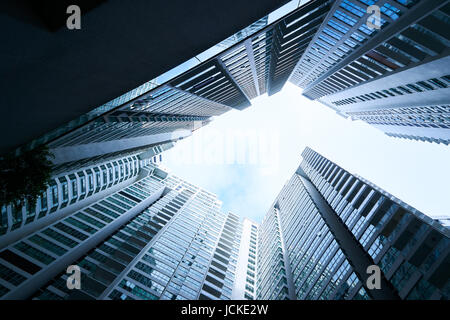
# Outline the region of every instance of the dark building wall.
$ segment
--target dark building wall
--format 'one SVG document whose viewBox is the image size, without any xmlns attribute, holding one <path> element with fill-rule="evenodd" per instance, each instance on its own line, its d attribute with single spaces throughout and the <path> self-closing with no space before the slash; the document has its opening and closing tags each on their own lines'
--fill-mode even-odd
<svg viewBox="0 0 450 320">
<path fill-rule="evenodd" d="M 2 112 L 0 152 L 7 151 L 63 124 L 113 99 L 176 66 L 223 40 L 284 4 L 287 0 L 263 0 L 255 2 L 229 1 L 141 1 L 132 2 L 116 1 L 105 1 L 84 14 L 82 5 L 81 30 L 69 30 L 63 26 L 51 32 L 45 23 L 45 18 L 26 1 L 8 1 L 0 3 L 0 34 L 2 39 L 0 72 L 1 76 L 0 85 L 2 96 L 0 102 Z"/>
</svg>

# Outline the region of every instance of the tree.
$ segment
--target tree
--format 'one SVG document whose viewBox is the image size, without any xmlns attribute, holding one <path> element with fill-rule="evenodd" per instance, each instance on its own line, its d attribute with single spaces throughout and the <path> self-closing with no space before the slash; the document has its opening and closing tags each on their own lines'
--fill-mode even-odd
<svg viewBox="0 0 450 320">
<path fill-rule="evenodd" d="M 12 154 L 8 154 L 0 158 L 0 206 L 12 204 L 18 209 L 25 205 L 25 200 L 31 207 L 35 205 L 38 197 L 47 189 L 51 176 L 53 165 L 49 159 L 54 157 L 50 152 L 47 146 L 40 146 L 32 150 L 23 152 L 19 157 Z"/>
</svg>

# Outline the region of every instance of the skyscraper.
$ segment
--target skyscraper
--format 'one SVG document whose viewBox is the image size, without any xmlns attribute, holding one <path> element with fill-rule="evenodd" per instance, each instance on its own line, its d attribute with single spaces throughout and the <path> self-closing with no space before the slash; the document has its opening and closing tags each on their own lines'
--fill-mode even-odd
<svg viewBox="0 0 450 320">
<path fill-rule="evenodd" d="M 257 264 L 256 259 L 258 247 L 257 243 L 258 239 L 258 230 L 259 224 L 245 217 L 242 222 L 242 226 L 240 243 L 236 269 L 234 285 L 232 295 L 232 300 L 256 300 L 256 286 Z"/>
<path fill-rule="evenodd" d="M 362 120 L 380 129 L 390 136 L 425 141 L 448 144 L 450 140 L 450 124 L 448 120 L 450 91 L 449 28 L 450 3 L 446 0 L 427 1 L 405 0 L 387 1 L 379 0 L 338 0 L 334 4 L 327 17 L 297 65 L 289 80 L 304 89 L 303 94 L 328 106 L 345 117 Z M 380 11 L 379 29 L 368 24 L 374 22 L 373 11 L 367 9 L 375 5 Z"/>
<path fill-rule="evenodd" d="M 36 231 L 2 248 L 0 252 L 0 291 L 3 299 L 220 299 L 230 299 L 233 285 L 240 240 L 240 223 L 238 217 L 231 213 L 225 214 L 220 211 L 221 203 L 214 195 L 163 171 L 146 160 L 134 173 L 138 172 L 137 179 L 132 183 L 118 189 L 93 203 L 42 227 Z M 68 289 L 66 268 L 70 265 L 79 266 L 81 273 L 81 289 Z"/>
<path fill-rule="evenodd" d="M 257 299 L 449 299 L 450 277 L 448 266 L 450 259 L 450 233 L 449 229 L 360 177 L 351 174 L 307 147 L 302 154 L 303 160 L 294 175 L 285 185 L 265 217 L 259 229 Z M 380 267 L 380 289 L 367 285 L 372 266 Z"/>
<path fill-rule="evenodd" d="M 110 165 L 116 163 L 114 159 L 124 158 L 131 155 L 144 154 L 149 150 L 162 150 L 210 122 L 212 118 L 233 109 L 242 110 L 250 105 L 250 100 L 264 93 L 273 94 L 280 90 L 324 19 L 331 6 L 332 0 L 317 0 L 304 3 L 294 1 L 292 6 L 277 13 L 276 19 L 269 14 L 221 43 L 167 72 L 67 123 L 59 128 L 45 134 L 16 149 L 15 154 L 46 144 L 53 156 L 51 160 L 55 166 L 50 188 L 39 199 L 40 205 L 17 208 L 6 204 L 2 206 L 0 234 L 16 229 L 21 225 L 33 221 L 34 216 L 43 217 L 46 210 L 51 207 L 50 212 L 69 211 L 66 203 L 75 204 L 67 197 L 77 197 L 72 194 L 76 186 L 83 192 L 84 177 L 77 183 L 78 172 L 84 172 L 80 168 L 86 167 L 86 176 L 92 188 L 99 183 L 94 181 L 101 172 L 99 162 L 112 161 Z"/>
<path fill-rule="evenodd" d="M 215 3 L 203 0 L 197 3 L 194 11 L 191 3 L 159 2 L 140 2 L 133 5 L 123 2 L 110 2 L 99 0 L 69 2 L 64 0 L 52 3 L 47 1 L 38 6 L 28 2 L 23 5 L 13 1 L 4 7 L 1 23 L 4 59 L 0 62 L 1 73 L 0 84 L 3 94 L 2 105 L 8 112 L 8 118 L 2 117 L 0 153 L 7 152 L 48 132 L 137 87 L 198 54 L 270 13 L 285 4 L 289 0 L 262 0 L 254 3 L 232 2 Z M 81 31 L 67 27 L 69 15 L 66 11 L 70 5 L 78 5 L 80 9 L 80 22 Z M 14 58 L 26 52 L 26 60 Z M 133 99 L 147 90 L 142 91 L 136 90 Z M 221 18 L 223 23 L 217 23 L 217 17 Z"/>
<path fill-rule="evenodd" d="M 244 110 L 253 98 L 265 93 L 272 95 L 281 90 L 288 79 L 305 89 L 304 95 L 328 105 L 343 116 L 366 121 L 392 136 L 444 143 L 449 143 L 448 100 L 449 92 L 448 29 L 449 1 L 383 0 L 315 0 L 304 2 L 272 23 L 267 16 L 191 60 L 101 106 L 63 126 L 34 140 L 15 153 L 46 143 L 55 156 L 53 177 L 36 205 L 27 204 L 21 208 L 10 205 L 0 207 L 0 298 L 5 299 L 331 299 L 449 299 L 449 230 L 361 177 L 349 173 L 310 149 L 304 150 L 302 163 L 270 208 L 261 225 L 222 211 L 216 196 L 168 173 L 154 164 L 162 152 L 221 114 L 233 109 Z M 81 271 L 81 288 L 69 289 L 67 266 L 79 267 Z M 367 8 L 377 5 L 382 15 L 380 22 L 381 31 L 368 26 L 371 18 Z M 374 266 L 380 268 L 380 288 L 374 289 L 368 283 L 368 270 Z"/>
<path fill-rule="evenodd" d="M 2 299 L 244 299 L 449 299 L 450 230 L 362 178 L 351 174 L 307 147 L 303 153 L 303 162 L 279 194 L 260 225 L 248 219 L 241 220 L 232 213 L 222 214 L 221 203 L 216 196 L 168 173 L 155 165 L 148 158 L 141 160 L 131 157 L 133 170 L 124 177 L 109 181 L 112 185 L 106 194 L 100 193 L 87 204 L 80 202 L 71 207 L 71 212 L 60 211 L 54 215 L 18 229 L 22 234 L 11 232 L 0 238 L 0 286 Z M 82 288 L 69 289 L 70 275 L 67 271 L 68 266 L 80 267 Z M 380 267 L 380 289 L 369 287 L 369 267 Z"/>
<path fill-rule="evenodd" d="M 109 180 L 120 181 L 122 186 L 121 170 L 129 170 L 128 161 L 133 157 L 133 164 L 143 157 L 151 158 L 165 150 L 175 142 L 188 136 L 194 131 L 210 122 L 212 118 L 233 109 L 244 109 L 250 105 L 250 99 L 279 87 L 286 81 L 284 71 L 287 63 L 290 69 L 324 17 L 330 1 L 313 1 L 297 8 L 297 4 L 268 25 L 270 15 L 264 17 L 220 44 L 165 73 L 67 123 L 59 128 L 45 134 L 16 149 L 16 155 L 44 144 L 48 146 L 54 166 L 49 187 L 38 200 L 38 205 L 28 204 L 21 208 L 6 204 L 1 206 L 0 235 L 8 233 L 8 241 L 3 237 L 6 243 L 24 235 L 25 230 L 31 231 L 46 221 L 71 212 L 76 207 L 86 205 L 93 199 L 104 196 L 116 188 Z M 130 183 L 135 177 L 125 180 Z M 300 41 L 294 44 L 296 38 Z"/>
<path fill-rule="evenodd" d="M 269 14 L 220 43 L 180 65 L 102 105 L 95 107 L 89 112 L 39 137 L 16 149 L 16 154 L 46 143 L 55 157 L 53 161 L 57 165 L 116 152 L 127 152 L 135 148 L 152 147 L 187 137 L 195 130 L 210 122 L 212 118 L 233 109 L 242 110 L 250 105 L 250 100 L 267 92 L 269 96 L 281 90 L 295 66 L 324 20 L 332 4 L 333 0 L 316 0 L 312 1 L 292 1 L 290 9 L 282 11 L 273 22 Z"/>
<path fill-rule="evenodd" d="M 143 162 L 158 162 L 162 152 L 172 147 L 174 143 L 167 143 L 149 148 L 143 148 L 126 152 L 117 152 L 77 161 L 68 162 L 55 167 L 47 187 L 37 199 L 36 203 L 29 203 L 25 200 L 23 205 L 17 204 L 1 205 L 0 220 L 0 248 L 35 231 L 41 227 L 59 219 L 112 193 L 134 182 L 137 178 Z"/>
</svg>

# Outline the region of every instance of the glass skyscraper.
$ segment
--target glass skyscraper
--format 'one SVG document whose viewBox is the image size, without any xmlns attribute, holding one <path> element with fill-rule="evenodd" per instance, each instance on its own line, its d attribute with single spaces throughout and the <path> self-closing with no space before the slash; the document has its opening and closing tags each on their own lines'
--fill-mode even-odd
<svg viewBox="0 0 450 320">
<path fill-rule="evenodd" d="M 428 217 L 362 178 L 351 174 L 307 147 L 303 153 L 303 161 L 291 179 L 287 182 L 260 224 L 221 211 L 221 203 L 216 196 L 166 172 L 147 158 L 143 160 L 131 156 L 132 167 L 127 176 L 118 179 L 116 187 L 111 186 L 106 195 L 100 193 L 87 205 L 73 206 L 68 214 L 62 211 L 50 218 L 19 228 L 20 234 L 13 231 L 0 237 L 0 286 L 2 299 L 219 299 L 257 300 L 270 299 L 449 299 L 450 230 L 442 224 Z M 79 266 L 81 273 L 81 289 L 68 289 L 67 282 L 70 275 L 66 270 L 69 265 Z M 368 268 L 374 265 L 380 267 L 380 290 L 368 287 Z M 85 191 L 91 190 L 87 179 Z"/>
<path fill-rule="evenodd" d="M 326 16 L 332 4 L 333 0 L 295 1 L 290 2 L 289 9 L 277 11 L 262 18 L 220 43 L 180 65 L 128 92 L 100 106 L 93 106 L 93 110 L 76 119 L 17 148 L 15 152 L 19 153 L 24 150 L 31 150 L 40 145 L 46 144 L 55 157 L 52 161 L 57 165 L 112 153 L 129 151 L 134 148 L 151 147 L 185 138 L 193 131 L 209 123 L 211 119 L 233 109 L 242 110 L 250 105 L 250 100 L 267 92 L 270 95 L 279 91 L 288 79 L 295 66 Z"/>
<path fill-rule="evenodd" d="M 265 217 L 259 229 L 257 299 L 264 299 L 446 299 L 450 298 L 450 276 L 448 267 L 450 260 L 450 230 L 362 178 L 351 174 L 308 147 L 302 154 L 303 160 L 296 172 L 283 188 Z M 368 288 L 367 281 L 370 275 L 366 270 L 373 265 L 380 267 L 380 289 Z"/>
<path fill-rule="evenodd" d="M 54 163 L 58 164 L 136 148 L 154 146 L 187 137 L 195 130 L 210 122 L 212 118 L 233 109 L 242 110 L 250 105 L 250 100 L 265 93 L 271 95 L 281 90 L 287 80 L 302 88 L 304 96 L 327 105 L 343 116 L 365 121 L 392 136 L 448 144 L 450 140 L 448 117 L 449 109 L 448 102 L 450 79 L 448 65 L 450 4 L 448 0 L 421 1 L 417 0 L 314 0 L 298 2 L 274 21 L 267 15 L 215 46 L 180 65 L 109 102 L 22 147 L 22 149 L 32 149 L 41 144 L 47 144 L 55 156 Z M 367 9 L 375 5 L 380 11 L 379 21 Z"/>
<path fill-rule="evenodd" d="M 289 80 L 304 89 L 303 95 L 311 99 L 317 100 L 335 110 L 342 116 L 364 121 L 383 131 L 390 136 L 415 140 L 449 144 L 450 140 L 449 104 L 450 90 L 449 29 L 450 2 L 446 0 L 427 1 L 423 0 L 397 0 L 393 1 L 373 0 L 337 0 L 334 4 L 329 14 L 300 60 Z M 380 11 L 379 29 L 370 25 L 376 19 L 368 10 L 368 6 L 377 6 Z"/>
<path fill-rule="evenodd" d="M 0 209 L 0 234 L 9 233 L 33 222 L 35 227 L 60 215 L 69 214 L 75 206 L 80 207 L 116 188 L 115 182 L 133 181 L 122 177 L 135 178 L 126 174 L 133 164 L 144 155 L 149 158 L 160 153 L 208 123 L 215 117 L 233 109 L 242 110 L 250 105 L 250 100 L 265 93 L 272 94 L 280 90 L 330 9 L 332 1 L 317 0 L 306 2 L 292 2 L 289 8 L 264 17 L 218 46 L 212 48 L 181 65 L 74 120 L 62 127 L 46 134 L 17 149 L 16 154 L 43 144 L 48 145 L 54 167 L 48 189 L 40 197 L 37 204 L 27 204 L 21 208 L 3 204 Z M 23 236 L 23 232 L 16 232 L 8 242 Z M 30 226 L 23 230 L 35 230 Z"/>
<path fill-rule="evenodd" d="M 1 206 L 0 237 L 0 248 L 50 223 L 118 190 L 134 182 L 137 178 L 143 162 L 159 163 L 161 159 L 162 152 L 172 147 L 174 143 L 166 143 L 155 147 L 143 148 L 127 152 L 119 152 L 95 157 L 78 161 L 69 162 L 54 167 L 51 178 L 46 189 L 39 196 L 35 204 L 25 202 L 23 206 L 12 204 Z"/>
<path fill-rule="evenodd" d="M 303 161 L 270 207 L 261 224 L 222 211 L 218 197 L 171 174 L 156 165 L 164 151 L 225 112 L 247 108 L 255 96 L 278 93 L 288 80 L 304 89 L 303 95 L 330 107 L 343 116 L 368 122 L 390 136 L 449 144 L 450 140 L 449 104 L 450 62 L 448 57 L 450 0 L 314 0 L 295 2 L 293 8 L 273 21 L 267 16 L 185 63 L 17 149 L 16 153 L 46 144 L 55 157 L 52 177 L 36 204 L 6 205 L 0 207 L 0 299 L 121 299 L 222 299 L 292 299 L 448 299 L 450 295 L 448 216 L 435 221 L 361 177 L 351 174 L 309 148 L 303 152 Z M 81 269 L 81 289 L 70 289 L 67 284 L 70 275 L 66 271 L 71 264 Z M 368 267 L 380 267 L 380 290 L 368 287 Z M 369 27 L 368 22 L 377 23 L 366 9 L 373 5 L 380 7 L 380 29 Z"/>
<path fill-rule="evenodd" d="M 221 212 L 221 203 L 216 196 L 160 169 L 148 160 L 141 160 L 140 167 L 132 171 L 137 177 L 134 182 L 68 215 L 62 216 L 57 220 L 18 240 L 2 247 L 0 253 L 0 292 L 3 299 L 223 299 L 231 299 L 242 228 L 238 217 L 231 213 L 225 214 Z M 66 269 L 70 265 L 77 265 L 81 271 L 81 289 L 68 290 Z"/>
<path fill-rule="evenodd" d="M 258 245 L 258 232 L 259 224 L 245 217 L 242 222 L 241 236 L 238 257 L 236 268 L 236 272 L 232 296 L 232 300 L 256 300 L 257 255 Z"/>
</svg>

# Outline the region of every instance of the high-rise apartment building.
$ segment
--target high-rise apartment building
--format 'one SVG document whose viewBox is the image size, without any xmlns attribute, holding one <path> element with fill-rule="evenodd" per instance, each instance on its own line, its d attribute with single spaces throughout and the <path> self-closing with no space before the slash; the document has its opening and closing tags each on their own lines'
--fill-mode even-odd
<svg viewBox="0 0 450 320">
<path fill-rule="evenodd" d="M 147 159 L 131 174 L 138 177 L 125 187 L 118 188 L 87 206 L 78 209 L 71 214 L 63 216 L 14 242 L 2 247 L 0 253 L 0 292 L 3 299 L 220 299 L 231 299 L 240 240 L 241 225 L 238 217 L 231 213 L 225 214 L 221 212 L 221 203 L 216 196 L 174 176 L 155 166 Z M 79 266 L 81 273 L 81 289 L 68 289 L 66 268 L 70 265 Z"/>
<path fill-rule="evenodd" d="M 382 130 L 389 136 L 448 144 L 450 140 L 449 104 L 450 100 L 450 62 L 449 58 L 450 2 L 446 0 L 423 1 L 419 0 L 337 0 L 325 20 L 291 75 L 290 81 L 304 89 L 303 95 L 327 105 L 345 117 L 362 120 Z M 379 9 L 380 17 L 377 28 L 373 11 L 367 9 L 374 6 Z"/>
<path fill-rule="evenodd" d="M 285 4 L 290 0 L 262 0 L 253 3 L 237 2 L 220 3 L 203 0 L 193 8 L 191 3 L 162 2 L 158 4 L 147 2 L 131 5 L 124 2 L 113 3 L 102 0 L 92 0 L 70 3 L 65 1 L 47 2 L 37 6 L 30 2 L 23 5 L 13 1 L 5 8 L 1 26 L 5 58 L 0 63 L 2 76 L 0 80 L 3 96 L 1 105 L 8 111 L 8 117 L 2 117 L 0 153 L 6 153 L 80 116 L 161 74 L 236 33 Z M 69 16 L 66 11 L 70 5 L 78 5 L 80 9 L 80 27 L 88 33 L 74 31 L 65 24 Z M 26 60 L 14 58 L 26 52 Z M 148 30 L 165 30 L 150 34 Z"/>
<path fill-rule="evenodd" d="M 158 163 L 162 157 L 161 153 L 172 147 L 174 143 L 167 143 L 149 148 L 141 148 L 137 150 L 126 152 L 119 152 L 77 161 L 69 162 L 55 167 L 46 190 L 39 195 L 35 204 L 25 201 L 23 205 L 11 204 L 1 206 L 0 218 L 0 248 L 35 231 L 41 227 L 59 219 L 128 185 L 136 181 L 143 163 L 151 162 Z"/>
<path fill-rule="evenodd" d="M 450 233 L 449 229 L 360 177 L 351 174 L 307 147 L 302 155 L 303 160 L 296 172 L 283 188 L 265 217 L 259 229 L 257 299 L 450 299 L 450 276 L 448 267 L 450 260 Z M 374 265 L 380 268 L 380 289 L 368 286 L 370 271 Z"/>
<path fill-rule="evenodd" d="M 30 149 L 46 143 L 55 155 L 54 164 L 59 164 L 137 148 L 154 146 L 187 137 L 193 131 L 208 123 L 214 117 L 233 109 L 242 109 L 250 106 L 250 100 L 264 93 L 271 95 L 281 90 L 288 79 L 303 89 L 303 94 L 332 108 L 343 116 L 368 122 L 391 136 L 445 143 L 449 142 L 448 102 L 449 92 L 449 24 L 450 4 L 448 0 L 313 0 L 309 1 L 294 1 L 257 21 L 211 48 L 163 74 L 24 145 L 16 151 Z M 379 9 L 379 20 L 374 13 L 374 7 Z"/>
<path fill-rule="evenodd" d="M 271 95 L 281 90 L 288 79 L 303 89 L 303 94 L 332 108 L 345 117 L 363 120 L 392 136 L 449 144 L 450 139 L 448 113 L 450 75 L 449 64 L 449 24 L 450 4 L 448 0 L 419 1 L 415 0 L 313 0 L 300 2 L 284 11 L 273 22 L 269 14 L 215 46 L 179 66 L 29 143 L 25 149 L 45 143 L 49 146 L 57 164 L 85 159 L 111 153 L 128 151 L 134 148 L 155 146 L 187 137 L 190 133 L 211 121 L 211 117 L 218 116 L 232 109 L 242 110 L 250 105 L 250 100 L 264 93 Z M 380 16 L 378 21 L 369 7 L 379 8 Z"/>
<path fill-rule="evenodd" d="M 232 295 L 232 300 L 255 300 L 256 298 L 257 253 L 258 243 L 258 230 L 259 224 L 245 217 L 242 222 L 242 226 L 240 244 L 236 269 L 234 285 Z"/>
<path fill-rule="evenodd" d="M 233 213 L 221 213 L 221 203 L 216 196 L 170 174 L 154 165 L 150 159 L 140 160 L 133 156 L 130 161 L 138 164 L 115 187 L 111 186 L 106 195 L 100 193 L 86 205 L 79 200 L 68 213 L 62 210 L 25 226 L 0 237 L 0 288 L 3 299 L 237 299 L 449 299 L 450 230 L 362 178 L 351 174 L 307 147 L 303 153 L 303 161 L 276 199 L 260 225 L 248 219 L 241 220 Z M 69 289 L 67 283 L 71 275 L 66 270 L 69 265 L 79 266 L 81 273 L 81 289 Z M 375 265 L 380 268 L 380 289 L 372 289 L 367 282 L 370 275 L 369 268 Z"/>
<path fill-rule="evenodd" d="M 233 109 L 242 110 L 250 105 L 250 100 L 264 93 L 271 95 L 281 90 L 295 66 L 319 28 L 332 5 L 333 0 L 315 0 L 311 1 L 291 1 L 289 6 L 264 17 L 222 42 L 167 72 L 69 122 L 62 126 L 24 145 L 15 152 L 31 149 L 42 144 L 47 144 L 55 157 L 52 161 L 58 165 L 66 163 L 119 152 L 127 152 L 135 148 L 152 147 L 187 137 L 195 130 L 210 122 L 212 118 Z"/>
<path fill-rule="evenodd" d="M 293 295 L 293 287 L 292 280 L 289 276 L 290 272 L 290 266 L 285 255 L 286 249 L 284 243 L 284 236 L 280 227 L 279 212 L 277 208 L 273 207 L 269 211 L 265 216 L 259 229 L 257 266 L 258 266 L 256 299 L 261 300 L 279 300 L 296 299 Z"/>
<path fill-rule="evenodd" d="M 250 100 L 264 93 L 273 94 L 281 89 L 331 7 L 332 0 L 317 0 L 313 1 L 293 1 L 288 8 L 264 17 L 221 43 L 181 65 L 157 77 L 53 131 L 47 133 L 16 150 L 16 154 L 43 144 L 48 145 L 54 167 L 49 187 L 40 197 L 37 205 L 27 204 L 21 208 L 10 205 L 1 206 L 0 234 L 10 233 L 5 243 L 24 236 L 24 232 L 31 232 L 37 227 L 88 203 L 125 184 L 133 182 L 134 176 L 122 181 L 122 174 L 126 177 L 131 157 L 134 163 L 145 154 L 149 158 L 158 154 L 178 140 L 187 137 L 195 130 L 210 122 L 212 118 L 233 109 L 242 110 L 250 105 Z M 122 184 L 110 183 L 111 178 Z"/>
<path fill-rule="evenodd" d="M 290 2 L 295 4 L 274 19 L 269 15 L 185 63 L 23 146 L 23 151 L 46 143 L 54 155 L 54 172 L 48 187 L 35 206 L 28 204 L 21 208 L 11 205 L 0 207 L 0 299 L 406 299 L 449 299 L 449 230 L 362 178 L 349 173 L 310 149 L 304 151 L 302 164 L 280 193 L 260 225 L 248 219 L 241 220 L 232 213 L 222 213 L 216 196 L 174 176 L 155 166 L 163 151 L 220 115 L 233 109 L 244 110 L 253 98 L 265 93 L 273 95 L 289 80 L 304 89 L 303 94 L 332 108 L 343 116 L 368 122 L 391 136 L 443 143 L 450 143 L 449 101 L 450 65 L 448 54 L 450 3 L 445 0 L 313 0 Z M 368 268 L 374 264 L 381 269 L 381 289 L 371 289 L 367 284 Z M 79 266 L 81 275 L 81 289 L 68 289 L 68 265 Z M 377 22 L 368 8 L 380 8 L 379 29 L 373 27 Z"/>
</svg>

